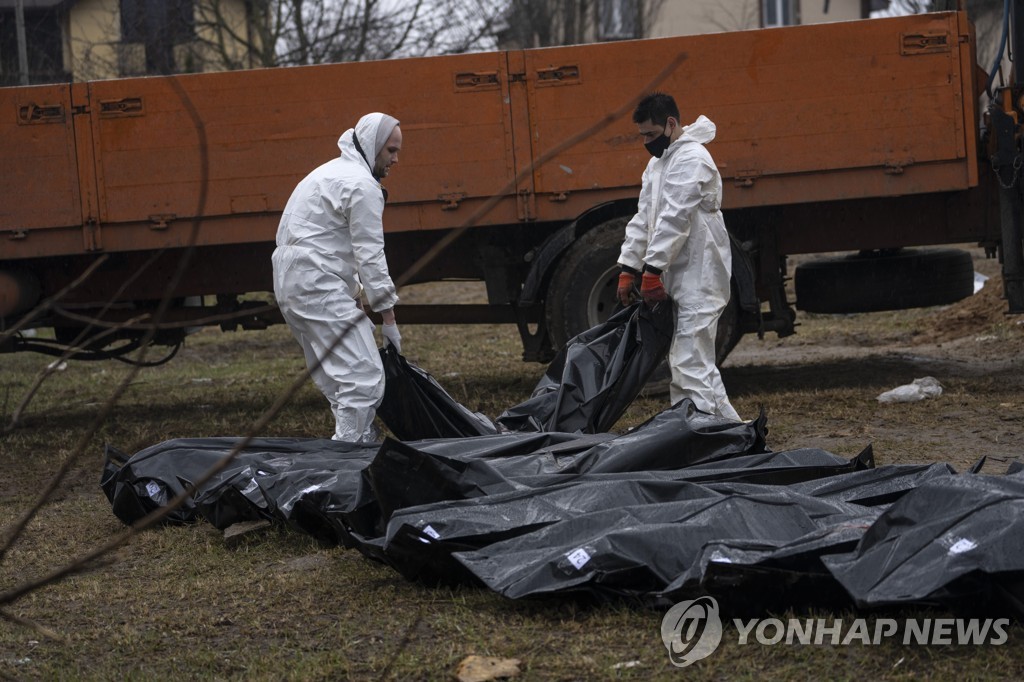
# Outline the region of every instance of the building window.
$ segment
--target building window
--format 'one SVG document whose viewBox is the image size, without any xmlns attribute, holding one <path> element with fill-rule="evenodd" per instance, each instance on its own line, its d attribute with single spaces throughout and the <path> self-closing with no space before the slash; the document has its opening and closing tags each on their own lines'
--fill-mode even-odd
<svg viewBox="0 0 1024 682">
<path fill-rule="evenodd" d="M 798 23 L 793 0 L 762 0 L 762 23 L 764 27 L 772 27 L 792 25 Z"/>
<path fill-rule="evenodd" d="M 174 58 L 175 46 L 193 41 L 195 37 L 195 26 L 193 0 L 120 0 L 122 42 L 142 45 L 145 57 L 145 73 L 171 74 L 177 71 Z"/>
<path fill-rule="evenodd" d="M 32 84 L 65 82 L 70 80 L 70 75 L 64 71 L 61 26 L 62 15 L 59 0 L 42 0 L 34 3 L 25 2 L 24 18 L 28 82 Z M 14 3 L 0 3 L 0 86 L 19 85 L 21 81 L 19 49 Z"/>
<path fill-rule="evenodd" d="M 598 40 L 605 41 L 632 39 L 641 37 L 639 29 L 639 0 L 599 0 L 597 7 L 598 13 L 597 21 L 598 27 Z"/>
</svg>

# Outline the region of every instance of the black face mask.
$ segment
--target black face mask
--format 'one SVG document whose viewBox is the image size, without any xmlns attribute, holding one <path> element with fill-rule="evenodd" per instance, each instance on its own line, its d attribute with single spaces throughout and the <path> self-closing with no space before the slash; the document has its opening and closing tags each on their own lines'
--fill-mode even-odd
<svg viewBox="0 0 1024 682">
<path fill-rule="evenodd" d="M 651 155 L 657 158 L 661 158 L 671 143 L 671 139 L 664 133 L 651 141 L 644 144 L 645 147 Z"/>
</svg>

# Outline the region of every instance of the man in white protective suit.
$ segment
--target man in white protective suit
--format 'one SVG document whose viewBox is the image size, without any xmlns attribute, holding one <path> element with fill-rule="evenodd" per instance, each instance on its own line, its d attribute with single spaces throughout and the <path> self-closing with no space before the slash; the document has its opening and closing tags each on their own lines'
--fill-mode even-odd
<svg viewBox="0 0 1024 682">
<path fill-rule="evenodd" d="M 341 155 L 315 169 L 297 185 L 285 207 L 276 237 L 277 246 L 272 257 L 275 296 L 283 317 L 301 346 L 313 380 L 329 401 L 335 417 L 334 440 L 366 442 L 380 438 L 373 421 L 384 392 L 384 370 L 374 337 L 374 324 L 364 311 L 360 298 L 364 295 L 371 310 L 382 315 L 382 337 L 400 351 L 401 338 L 393 309 L 399 299 L 385 259 L 382 218 L 387 194 L 380 183 L 397 161 L 403 138 L 398 120 L 386 114 L 373 112 L 360 118 L 354 129 L 345 130 L 338 142 Z"/>
<path fill-rule="evenodd" d="M 683 398 L 691 398 L 698 410 L 741 421 L 729 400 L 716 363 L 716 332 L 719 319 L 730 298 L 731 256 L 730 240 L 721 211 L 722 182 L 717 167 L 704 145 L 715 138 L 716 125 L 702 114 L 689 126 L 680 125 L 678 108 L 672 96 L 655 92 L 641 100 L 632 117 L 652 158 L 643 173 L 637 213 L 627 224 L 619 260 L 621 268 L 617 295 L 624 306 L 633 301 L 637 277 L 641 282 L 639 293 L 647 305 L 675 305 L 675 334 L 668 354 L 671 373 L 670 397 L 673 405 Z"/>
</svg>

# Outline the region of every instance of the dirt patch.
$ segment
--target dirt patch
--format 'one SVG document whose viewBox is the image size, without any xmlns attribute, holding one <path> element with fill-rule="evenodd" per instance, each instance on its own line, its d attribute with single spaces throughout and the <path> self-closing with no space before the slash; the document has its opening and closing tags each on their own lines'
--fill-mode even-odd
<svg viewBox="0 0 1024 682">
<path fill-rule="evenodd" d="M 1003 296 L 1003 277 L 998 274 L 989 279 L 976 294 L 928 315 L 924 320 L 928 326 L 912 339 L 915 344 L 939 343 L 958 339 L 975 337 L 1007 322 L 1006 314 L 1007 303 Z"/>
<path fill-rule="evenodd" d="M 962 472 L 986 457 L 984 473 L 1004 473 L 1009 462 L 1024 455 L 1024 341 L 1024 315 L 1008 315 L 997 261 L 985 259 L 979 250 L 974 253 L 976 269 L 989 279 L 975 295 L 946 307 L 852 315 L 799 315 L 797 334 L 784 339 L 745 337 L 724 365 L 723 375 L 734 402 L 742 405 L 741 414 L 751 415 L 762 406 L 769 411 L 770 445 L 776 449 L 818 447 L 849 456 L 872 444 L 879 463 L 948 462 Z M 925 376 L 937 378 L 944 390 L 940 396 L 917 403 L 879 404 L 877 395 Z"/>
</svg>

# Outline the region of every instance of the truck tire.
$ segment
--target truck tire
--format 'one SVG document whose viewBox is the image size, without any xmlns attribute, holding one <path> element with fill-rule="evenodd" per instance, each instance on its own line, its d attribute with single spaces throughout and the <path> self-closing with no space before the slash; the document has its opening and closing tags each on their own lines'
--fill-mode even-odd
<svg viewBox="0 0 1024 682">
<path fill-rule="evenodd" d="M 561 349 L 570 338 L 598 324 L 609 317 L 617 306 L 617 281 L 620 268 L 617 263 L 628 217 L 612 218 L 598 225 L 578 238 L 568 247 L 556 266 L 547 290 L 545 307 L 549 332 L 556 349 Z"/>
<path fill-rule="evenodd" d="M 971 255 L 963 250 L 947 248 L 932 249 L 900 249 L 893 251 L 872 251 L 818 260 L 802 264 L 795 269 L 794 280 L 797 309 L 813 313 L 854 313 L 893 310 L 949 304 L 972 295 L 974 283 L 974 269 Z"/>
<path fill-rule="evenodd" d="M 618 217 L 600 224 L 581 236 L 566 250 L 558 264 L 548 286 L 545 306 L 548 329 L 556 349 L 561 349 L 570 338 L 600 323 L 613 313 L 617 305 L 617 282 L 620 268 L 617 263 L 628 217 Z M 735 291 L 720 320 L 716 340 L 716 363 L 721 364 L 740 338 Z M 660 395 L 668 392 L 670 377 L 668 365 L 665 361 L 654 372 L 644 391 L 645 395 Z"/>
</svg>

